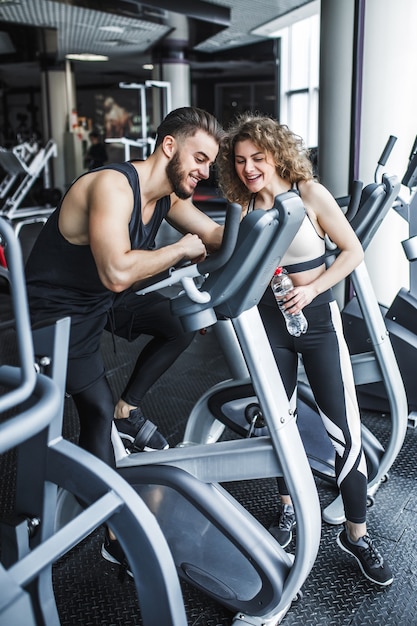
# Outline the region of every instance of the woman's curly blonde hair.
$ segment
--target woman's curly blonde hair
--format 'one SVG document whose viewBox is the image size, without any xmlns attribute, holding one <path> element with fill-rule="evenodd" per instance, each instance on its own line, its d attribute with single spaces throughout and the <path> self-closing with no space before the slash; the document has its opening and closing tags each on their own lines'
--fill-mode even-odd
<svg viewBox="0 0 417 626">
<path fill-rule="evenodd" d="M 292 132 L 289 128 L 270 117 L 256 114 L 245 113 L 238 116 L 227 131 L 226 136 L 222 141 L 217 161 L 218 180 L 220 189 L 229 202 L 235 202 L 245 206 L 249 203 L 251 194 L 236 174 L 234 154 L 236 143 L 245 140 L 250 140 L 263 152 L 268 152 L 273 158 L 278 174 L 291 184 L 304 180 L 309 180 L 313 178 L 313 167 L 309 157 L 309 153 L 301 137 Z"/>
</svg>

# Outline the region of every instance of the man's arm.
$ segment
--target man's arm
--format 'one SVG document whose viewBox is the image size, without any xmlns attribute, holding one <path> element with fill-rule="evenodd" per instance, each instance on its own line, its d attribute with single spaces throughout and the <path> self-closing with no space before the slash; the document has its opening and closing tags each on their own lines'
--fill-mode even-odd
<svg viewBox="0 0 417 626">
<path fill-rule="evenodd" d="M 182 233 L 191 233 L 199 236 L 204 243 L 208 251 L 212 252 L 216 250 L 220 247 L 223 237 L 224 227 L 218 224 L 212 219 L 194 205 L 190 199 L 186 200 L 181 200 L 175 194 L 171 194 L 171 207 L 168 213 L 167 218 L 170 224 Z"/>
<path fill-rule="evenodd" d="M 198 234 L 189 234 L 183 237 L 179 241 L 156 250 L 131 250 L 128 225 L 131 217 L 133 202 L 132 191 L 120 174 L 110 175 L 106 171 L 95 174 L 96 179 L 88 190 L 88 223 L 89 241 L 101 281 L 110 291 L 119 292 L 155 275 L 184 259 L 204 258 L 206 249 Z"/>
</svg>

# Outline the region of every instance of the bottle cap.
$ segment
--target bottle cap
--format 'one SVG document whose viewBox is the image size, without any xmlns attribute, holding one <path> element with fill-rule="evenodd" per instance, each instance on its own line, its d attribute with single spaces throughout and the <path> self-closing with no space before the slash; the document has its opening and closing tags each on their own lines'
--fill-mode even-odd
<svg viewBox="0 0 417 626">
<path fill-rule="evenodd" d="M 274 276 L 279 275 L 281 275 L 283 271 L 283 268 L 281 267 L 277 267 L 274 273 Z"/>
</svg>

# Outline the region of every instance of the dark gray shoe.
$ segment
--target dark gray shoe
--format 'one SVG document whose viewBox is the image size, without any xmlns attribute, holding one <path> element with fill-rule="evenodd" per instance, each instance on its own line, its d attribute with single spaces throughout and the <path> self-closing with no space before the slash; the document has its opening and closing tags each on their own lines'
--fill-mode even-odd
<svg viewBox="0 0 417 626">
<path fill-rule="evenodd" d="M 109 534 L 108 529 L 106 528 L 104 541 L 101 547 L 101 556 L 108 561 L 119 566 L 119 580 L 123 581 L 126 573 L 127 574 L 132 577 L 134 576 L 129 568 L 129 565 L 124 552 L 118 540 L 117 539 L 111 540 Z"/>
<path fill-rule="evenodd" d="M 296 520 L 293 505 L 285 504 L 281 506 L 279 514 L 278 521 L 270 526 L 268 530 L 280 545 L 284 548 L 289 545 L 292 539 L 292 531 L 296 524 Z"/>
<path fill-rule="evenodd" d="M 145 418 L 139 407 L 131 410 L 128 418 L 114 419 L 118 431 L 121 438 L 127 440 L 130 448 L 134 451 L 148 451 L 163 450 L 169 448 L 169 445 L 165 438 L 159 433 L 155 424 Z"/>
<path fill-rule="evenodd" d="M 366 534 L 356 543 L 351 542 L 348 537 L 346 528 L 339 533 L 337 538 L 337 542 L 340 548 L 354 557 L 358 563 L 361 570 L 365 577 L 376 584 L 383 586 L 389 586 L 393 581 L 393 575 L 391 569 L 374 545 L 370 537 Z"/>
</svg>

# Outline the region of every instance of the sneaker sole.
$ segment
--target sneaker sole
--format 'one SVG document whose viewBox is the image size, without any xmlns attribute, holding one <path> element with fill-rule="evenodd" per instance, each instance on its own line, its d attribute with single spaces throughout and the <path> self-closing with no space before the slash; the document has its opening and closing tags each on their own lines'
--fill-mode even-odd
<svg viewBox="0 0 417 626">
<path fill-rule="evenodd" d="M 281 544 L 271 531 L 269 531 L 272 536 L 281 548 L 286 548 L 291 543 L 292 539 L 292 531 L 290 534 L 289 540 Z"/>
<path fill-rule="evenodd" d="M 268 530 L 270 533 L 281 547 L 284 548 L 285 548 L 291 543 L 293 536 L 292 530 L 295 528 L 296 524 L 295 522 L 289 532 L 289 537 L 288 541 L 284 543 L 280 543 L 271 530 L 271 528 L 274 528 L 274 525 L 270 526 Z"/>
<path fill-rule="evenodd" d="M 102 545 L 101 550 L 101 554 L 104 559 L 113 564 L 118 565 L 120 566 L 121 564 L 118 560 L 109 553 L 104 546 L 105 545 Z M 131 577 L 133 578 L 133 576 L 132 572 L 128 569 L 126 569 L 126 573 Z"/>
<path fill-rule="evenodd" d="M 142 449 L 138 448 L 133 448 L 133 451 L 138 452 L 142 452 L 142 451 L 146 452 L 159 451 L 169 449 L 169 444 L 165 444 L 167 445 L 163 448 L 153 448 L 146 446 Z M 127 440 L 130 444 L 134 444 L 135 438 L 127 434 L 118 431 L 119 435 L 120 436 L 122 440 Z"/>
<path fill-rule="evenodd" d="M 393 577 L 384 582 L 378 580 L 371 577 L 368 573 L 364 571 L 361 561 L 347 548 L 344 545 L 337 535 L 337 543 L 340 548 L 345 552 L 355 559 L 359 566 L 361 571 L 366 578 L 372 582 L 381 586 L 389 586 L 393 581 Z"/>
<path fill-rule="evenodd" d="M 149 452 L 154 452 L 161 451 L 169 449 L 169 444 L 168 444 L 163 448 L 151 448 L 146 446 L 140 451 Z M 139 450 L 138 448 L 137 450 Z M 136 448 L 135 449 L 136 451 Z"/>
</svg>

